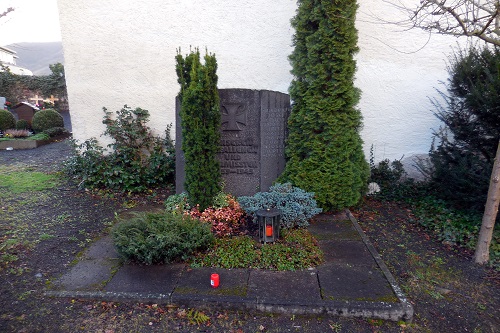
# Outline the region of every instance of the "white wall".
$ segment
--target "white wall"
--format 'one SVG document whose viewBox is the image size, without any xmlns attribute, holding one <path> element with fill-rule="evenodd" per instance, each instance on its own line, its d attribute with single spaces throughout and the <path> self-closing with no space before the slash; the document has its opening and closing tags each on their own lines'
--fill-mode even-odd
<svg viewBox="0 0 500 333">
<path fill-rule="evenodd" d="M 436 88 L 445 89 L 439 82 L 447 80 L 446 62 L 453 47 L 457 47 L 458 38 L 427 33 L 418 29 L 407 30 L 407 27 L 385 24 L 384 20 L 395 22 L 401 20 L 400 11 L 383 1 L 361 0 L 361 4 L 357 17 L 357 27 L 359 31 L 359 43 L 360 51 L 357 56 L 358 67 L 356 84 L 362 91 L 362 97 L 359 105 L 364 117 L 364 126 L 362 133 L 366 157 L 369 158 L 370 148 L 373 144 L 375 160 L 381 160 L 387 158 L 391 160 L 429 152 L 432 136 L 432 129 L 438 129 L 441 123 L 432 113 L 433 107 L 429 98 L 439 98 Z M 409 5 L 419 3 L 415 0 L 404 0 Z"/>
<path fill-rule="evenodd" d="M 74 137 L 80 140 L 99 135 L 104 131 L 101 108 L 105 106 L 112 111 L 117 110 L 125 104 L 134 107 L 138 106 L 150 110 L 152 127 L 162 134 L 167 124 L 174 122 L 175 98 L 179 90 L 175 68 L 176 48 L 181 47 L 183 55 L 189 51 L 190 46 L 199 47 L 204 55 L 205 49 L 216 54 L 218 62 L 219 88 L 230 88 L 266 89 L 286 92 L 291 79 L 287 57 L 292 50 L 290 44 L 292 32 L 289 22 L 295 11 L 294 2 L 290 0 L 248 0 L 244 1 L 224 0 L 151 0 L 147 1 L 113 0 L 58 0 L 65 60 L 65 67 Z"/>
<path fill-rule="evenodd" d="M 295 0 L 175 0 L 132 1 L 128 0 L 58 0 L 59 7 L 69 99 L 74 137 L 80 140 L 99 135 L 104 131 L 102 106 L 114 112 L 126 104 L 147 109 L 152 113 L 150 125 L 160 134 L 168 124 L 174 122 L 175 97 L 179 89 L 175 69 L 176 48 L 180 47 L 185 55 L 191 46 L 198 46 L 204 52 L 205 47 L 216 54 L 218 61 L 219 88 L 266 89 L 287 92 L 291 79 L 288 57 L 292 50 L 291 39 L 293 32 L 289 22 L 295 14 L 296 4 Z M 356 85 L 364 91 L 359 106 L 364 116 L 363 136 L 367 159 L 370 147 L 373 143 L 376 159 L 393 159 L 429 151 L 432 129 L 440 125 L 432 114 L 428 96 L 433 96 L 439 80 L 446 80 L 445 59 L 456 39 L 434 36 L 423 50 L 411 54 L 400 53 L 415 51 L 426 43 L 428 35 L 419 31 L 407 32 L 395 32 L 371 16 L 393 17 L 394 13 L 380 0 L 361 0 L 358 16 L 359 41 L 358 68 Z"/>
</svg>

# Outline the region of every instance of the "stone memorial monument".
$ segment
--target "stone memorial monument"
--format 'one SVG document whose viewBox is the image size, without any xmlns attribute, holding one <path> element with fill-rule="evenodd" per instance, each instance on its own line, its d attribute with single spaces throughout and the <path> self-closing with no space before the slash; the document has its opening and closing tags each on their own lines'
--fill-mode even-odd
<svg viewBox="0 0 500 333">
<path fill-rule="evenodd" d="M 260 191 L 267 191 L 285 167 L 285 156 L 284 149 L 287 132 L 287 122 L 290 111 L 290 99 L 288 94 L 264 90 L 234 89 L 219 89 L 221 117 L 221 149 L 218 155 L 224 184 L 224 191 L 235 196 L 252 195 Z M 185 162 L 182 150 L 182 134 L 180 118 L 180 104 L 177 100 L 176 107 L 176 193 L 183 193 L 185 176 L 184 167 Z"/>
</svg>

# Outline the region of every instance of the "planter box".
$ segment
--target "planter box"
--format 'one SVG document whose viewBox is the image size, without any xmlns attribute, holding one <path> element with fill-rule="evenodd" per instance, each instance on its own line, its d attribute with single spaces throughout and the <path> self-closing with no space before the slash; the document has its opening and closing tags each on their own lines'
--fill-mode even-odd
<svg viewBox="0 0 500 333">
<path fill-rule="evenodd" d="M 0 150 L 5 150 L 10 147 L 14 150 L 27 149 L 33 149 L 43 145 L 49 144 L 53 142 L 65 139 L 71 136 L 70 133 L 66 135 L 62 135 L 46 140 L 38 140 L 20 139 L 4 141 L 0 141 Z"/>
</svg>

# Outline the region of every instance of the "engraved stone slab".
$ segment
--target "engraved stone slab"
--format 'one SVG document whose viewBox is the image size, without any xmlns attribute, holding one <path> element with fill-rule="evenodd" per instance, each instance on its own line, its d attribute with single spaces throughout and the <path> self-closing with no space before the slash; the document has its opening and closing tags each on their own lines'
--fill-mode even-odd
<svg viewBox="0 0 500 333">
<path fill-rule="evenodd" d="M 219 89 L 221 116 L 221 150 L 218 156 L 221 168 L 225 191 L 236 196 L 252 195 L 260 191 L 267 191 L 283 170 L 285 165 L 285 157 L 284 152 L 288 117 L 290 113 L 290 100 L 289 95 L 273 91 L 241 89 Z M 177 100 L 176 107 L 176 193 L 181 193 L 184 188 L 185 174 L 184 170 L 185 162 L 182 150 L 182 132 L 180 124 L 180 104 Z"/>
</svg>

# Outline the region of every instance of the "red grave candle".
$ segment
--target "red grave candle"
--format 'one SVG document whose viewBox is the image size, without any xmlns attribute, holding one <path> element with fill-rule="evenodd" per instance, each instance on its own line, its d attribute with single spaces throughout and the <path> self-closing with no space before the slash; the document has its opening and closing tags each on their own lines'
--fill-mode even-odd
<svg viewBox="0 0 500 333">
<path fill-rule="evenodd" d="M 270 225 L 266 225 L 266 237 L 271 237 L 273 234 L 273 227 Z"/>
<path fill-rule="evenodd" d="M 214 273 L 215 274 L 211 274 L 211 278 L 210 281 L 211 285 L 213 288 L 217 288 L 219 285 L 219 275 Z"/>
</svg>

